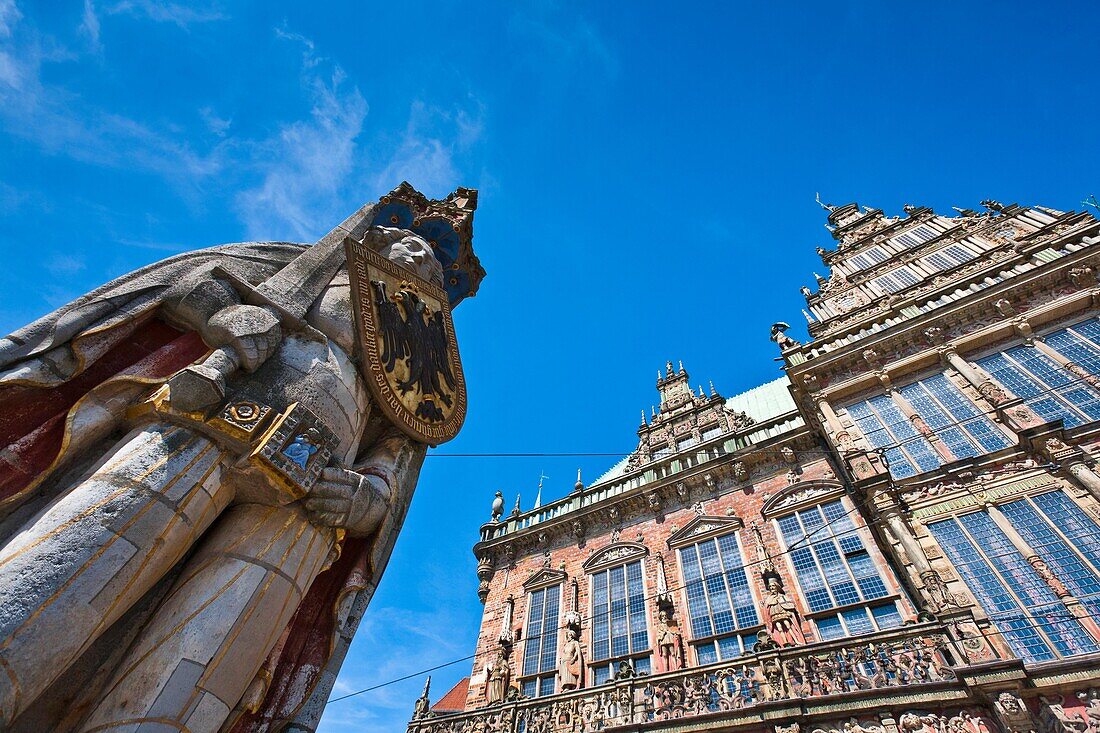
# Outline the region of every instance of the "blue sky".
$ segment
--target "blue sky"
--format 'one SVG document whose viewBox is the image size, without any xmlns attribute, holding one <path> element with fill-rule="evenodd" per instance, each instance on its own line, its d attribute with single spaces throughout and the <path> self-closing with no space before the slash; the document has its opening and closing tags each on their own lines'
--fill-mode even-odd
<svg viewBox="0 0 1100 733">
<path fill-rule="evenodd" d="M 480 293 L 455 313 L 472 403 L 464 433 L 436 452 L 628 452 L 641 409 L 655 402 L 654 373 L 668 359 L 682 359 L 696 381 L 731 395 L 779 375 L 769 323 L 786 319 L 803 338 L 800 287 L 822 269 L 813 248 L 830 244 L 814 194 L 836 204 L 857 200 L 899 214 L 902 204 L 974 207 L 984 198 L 1080 209 L 1085 195 L 1099 193 L 1097 7 L 1091 3 L 967 5 L 955 3 L 871 4 L 464 3 L 160 3 L 132 0 L 39 3 L 0 1 L 0 331 L 9 331 L 113 277 L 176 252 L 246 239 L 312 240 L 404 179 L 437 197 L 462 184 L 482 190 L 474 243 L 488 273 Z M 429 457 L 403 535 L 342 673 L 337 693 L 352 691 L 471 653 L 480 613 L 471 547 L 496 489 L 529 505 L 542 472 L 551 498 L 568 492 L 579 466 L 591 480 L 614 458 L 500 459 Z M 322 731 L 399 730 L 423 684 L 414 680 L 330 705 Z M 464 663 L 435 674 L 436 697 L 471 669 Z"/>
</svg>

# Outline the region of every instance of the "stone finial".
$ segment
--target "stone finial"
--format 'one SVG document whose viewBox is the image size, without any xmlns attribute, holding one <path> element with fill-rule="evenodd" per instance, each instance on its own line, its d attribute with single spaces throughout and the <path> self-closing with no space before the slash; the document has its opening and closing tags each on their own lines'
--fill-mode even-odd
<svg viewBox="0 0 1100 733">
<path fill-rule="evenodd" d="M 907 203 L 902 206 L 903 210 L 907 215 L 911 216 L 920 208 L 918 207 Z"/>
<path fill-rule="evenodd" d="M 980 204 L 987 209 L 993 212 L 1002 212 L 1005 208 L 1003 204 L 998 201 L 991 199 L 981 200 Z"/>
<path fill-rule="evenodd" d="M 414 707 L 413 719 L 416 720 L 429 717 L 430 713 L 430 689 L 431 677 L 428 676 L 425 683 L 422 694 L 416 701 Z"/>
<path fill-rule="evenodd" d="M 577 479 L 573 489 L 576 491 L 582 491 L 585 487 L 581 477 L 581 470 L 579 467 L 577 470 Z M 643 413 L 643 421 L 644 419 L 644 411 Z"/>
<path fill-rule="evenodd" d="M 515 504 L 512 511 L 512 516 L 515 517 L 521 515 L 521 494 L 517 493 Z"/>
</svg>

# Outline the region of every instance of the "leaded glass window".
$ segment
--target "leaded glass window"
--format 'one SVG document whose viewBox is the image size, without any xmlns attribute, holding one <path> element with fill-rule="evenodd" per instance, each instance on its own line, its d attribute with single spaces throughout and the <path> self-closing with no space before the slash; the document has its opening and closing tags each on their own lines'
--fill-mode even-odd
<svg viewBox="0 0 1100 733">
<path fill-rule="evenodd" d="M 1100 650 L 1076 618 L 1072 616 L 1043 579 L 985 510 L 928 524 L 933 536 L 1017 655 L 1025 661 L 1040 661 Z M 1029 502 L 1005 512 L 1021 535 L 1031 534 L 1038 539 L 1043 529 Z M 1055 545 L 1047 542 L 1044 552 L 1056 554 Z"/>
<path fill-rule="evenodd" d="M 873 246 L 849 258 L 848 262 L 852 264 L 856 270 L 864 269 L 888 260 L 888 256 L 879 246 Z"/>
<path fill-rule="evenodd" d="M 927 224 L 918 224 L 905 232 L 892 238 L 891 241 L 906 248 L 910 248 L 931 240 L 940 235 L 938 232 Z"/>
<path fill-rule="evenodd" d="M 696 639 L 735 635 L 738 631 L 760 625 L 754 598 L 750 589 L 739 542 L 736 534 L 728 534 L 679 549 L 680 562 L 685 582 L 692 637 Z M 728 641 L 717 653 L 739 656 L 745 644 L 735 641 L 732 646 Z M 697 647 L 701 664 L 703 652 Z"/>
<path fill-rule="evenodd" d="M 523 677 L 533 677 L 523 681 L 524 694 L 532 697 L 553 693 L 556 673 L 560 601 L 561 585 L 530 591 L 523 663 Z"/>
<path fill-rule="evenodd" d="M 906 265 L 872 280 L 871 282 L 887 293 L 896 293 L 918 284 L 921 279 Z"/>
<path fill-rule="evenodd" d="M 598 685 L 602 684 L 608 680 L 615 678 L 619 670 L 619 665 L 620 661 L 602 662 L 590 667 L 593 677 L 593 684 Z M 649 654 L 624 660 L 630 663 L 636 675 L 647 675 L 652 673 L 652 664 L 650 655 Z"/>
<path fill-rule="evenodd" d="M 979 360 L 978 364 L 989 372 L 1002 385 L 1020 398 L 1038 414 L 1046 420 L 1061 419 L 1067 428 L 1079 426 L 1085 422 L 1100 419 L 1100 393 L 1096 390 L 1062 368 L 1053 360 L 1033 347 L 1021 345 Z"/>
<path fill-rule="evenodd" d="M 943 374 L 936 375 L 903 387 L 899 391 L 925 423 L 947 446 L 956 458 L 972 457 L 1004 448 L 1010 445 L 1009 440 L 984 413 L 980 410 Z"/>
<path fill-rule="evenodd" d="M 895 602 L 890 601 L 874 604 L 869 602 L 887 598 L 890 594 L 842 501 L 838 499 L 821 505 L 799 511 L 776 520 L 786 546 L 788 555 L 811 614 L 858 605 L 840 612 L 813 618 L 823 640 L 871 632 L 879 628 L 888 628 L 902 624 Z"/>
<path fill-rule="evenodd" d="M 595 573 L 591 576 L 592 601 L 592 643 L 591 660 L 596 661 L 621 658 L 649 650 L 649 642 L 642 575 L 642 564 L 640 560 L 625 565 L 611 568 Z"/>
<path fill-rule="evenodd" d="M 959 265 L 977 256 L 961 243 L 953 243 L 923 258 L 924 264 L 934 271 L 946 270 Z"/>
<path fill-rule="evenodd" d="M 1025 541 L 1042 559 L 1067 588 L 1090 612 L 1093 617 L 1100 619 L 1100 538 L 1097 525 L 1080 507 L 1061 491 L 1053 491 L 1045 494 L 1004 504 L 999 507 Z"/>
<path fill-rule="evenodd" d="M 925 437 L 919 434 L 897 405 L 889 396 L 880 395 L 848 406 L 847 411 L 872 447 L 884 449 L 892 475 L 896 478 L 906 478 L 919 473 L 936 469 L 941 463 L 939 456 Z"/>
</svg>

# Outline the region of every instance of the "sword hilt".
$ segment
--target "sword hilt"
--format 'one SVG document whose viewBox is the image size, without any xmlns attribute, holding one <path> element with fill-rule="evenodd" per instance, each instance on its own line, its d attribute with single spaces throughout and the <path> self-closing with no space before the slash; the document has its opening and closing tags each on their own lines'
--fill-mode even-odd
<svg viewBox="0 0 1100 733">
<path fill-rule="evenodd" d="M 169 398 L 174 408 L 189 412 L 197 412 L 224 400 L 226 392 L 226 378 L 240 368 L 241 359 L 234 347 L 226 345 L 215 349 L 200 363 L 191 365 L 178 372 L 168 380 Z"/>
</svg>

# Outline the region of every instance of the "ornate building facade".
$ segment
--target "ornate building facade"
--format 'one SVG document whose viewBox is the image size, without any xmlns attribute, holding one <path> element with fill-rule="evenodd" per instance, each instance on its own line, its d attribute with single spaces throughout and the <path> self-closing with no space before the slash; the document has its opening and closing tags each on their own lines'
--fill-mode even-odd
<svg viewBox="0 0 1100 733">
<path fill-rule="evenodd" d="M 534 510 L 505 513 L 499 497 L 474 549 L 484 613 L 463 711 L 430 710 L 426 694 L 419 703 L 409 733 L 747 730 L 762 733 L 1096 733 L 1100 732 L 1100 477 L 1093 463 L 1100 454 L 1100 221 L 1088 215 L 986 201 L 982 213 L 963 209 L 951 218 L 909 205 L 899 218 L 853 204 L 825 207 L 836 248 L 818 250 L 830 274 L 805 294 L 811 342 L 798 343 L 779 322 L 772 329 L 787 376 L 727 399 L 714 388 L 693 390 L 686 369 L 669 363 L 659 375 L 660 409 L 642 419 L 637 450 L 595 482 Z"/>
</svg>

